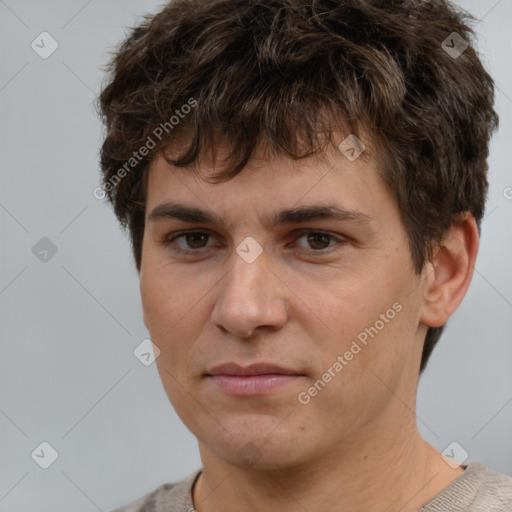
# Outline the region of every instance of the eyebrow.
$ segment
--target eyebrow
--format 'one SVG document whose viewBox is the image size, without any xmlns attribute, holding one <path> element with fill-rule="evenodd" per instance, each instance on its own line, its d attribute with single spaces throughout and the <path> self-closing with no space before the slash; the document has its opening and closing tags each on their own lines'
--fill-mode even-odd
<svg viewBox="0 0 512 512">
<path fill-rule="evenodd" d="M 267 223 L 273 228 L 282 224 L 287 224 L 302 223 L 318 219 L 343 221 L 358 224 L 369 224 L 373 220 L 370 216 L 362 212 L 345 208 L 339 205 L 333 204 L 317 204 L 282 210 L 273 214 L 267 219 Z M 174 202 L 168 202 L 159 205 L 154 208 L 148 216 L 148 222 L 153 222 L 168 219 L 177 219 L 189 223 L 218 225 L 226 229 L 226 222 L 213 212 L 209 210 Z"/>
</svg>

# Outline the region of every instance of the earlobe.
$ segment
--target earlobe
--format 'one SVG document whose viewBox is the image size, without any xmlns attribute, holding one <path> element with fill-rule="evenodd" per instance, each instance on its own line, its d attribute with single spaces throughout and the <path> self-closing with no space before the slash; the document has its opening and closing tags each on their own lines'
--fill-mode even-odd
<svg viewBox="0 0 512 512">
<path fill-rule="evenodd" d="M 454 222 L 446 235 L 437 247 L 431 261 L 426 269 L 429 273 L 425 279 L 424 296 L 422 311 L 420 321 L 430 327 L 438 327 L 444 325 L 463 300 L 472 278 L 479 246 L 479 237 L 475 219 L 469 212 L 465 212 Z"/>
</svg>

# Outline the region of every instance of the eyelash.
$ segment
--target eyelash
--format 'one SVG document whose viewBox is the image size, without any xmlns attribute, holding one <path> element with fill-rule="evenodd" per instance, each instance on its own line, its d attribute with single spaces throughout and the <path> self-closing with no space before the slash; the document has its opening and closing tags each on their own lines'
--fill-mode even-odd
<svg viewBox="0 0 512 512">
<path fill-rule="evenodd" d="M 176 240 L 190 234 L 201 234 L 206 235 L 209 237 L 213 237 L 210 233 L 203 231 L 192 231 L 180 231 L 175 233 L 170 237 L 165 238 L 162 242 L 162 245 L 167 248 Z M 348 241 L 346 240 L 335 236 L 327 232 L 309 229 L 299 232 L 297 239 L 301 238 L 305 235 L 310 234 L 321 234 L 342 245 Z M 332 250 L 333 245 L 325 249 L 304 251 L 300 249 L 296 252 L 302 253 L 306 253 L 309 255 L 324 255 L 339 251 L 341 247 Z M 203 247 L 197 249 L 188 249 L 188 250 L 177 247 L 173 251 L 187 255 L 196 254 L 207 248 Z M 210 239 L 208 237 L 207 243 Z"/>
</svg>

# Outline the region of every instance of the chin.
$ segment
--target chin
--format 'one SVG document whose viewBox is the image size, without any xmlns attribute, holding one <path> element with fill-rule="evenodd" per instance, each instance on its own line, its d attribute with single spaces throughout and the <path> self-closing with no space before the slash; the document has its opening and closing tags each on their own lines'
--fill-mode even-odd
<svg viewBox="0 0 512 512">
<path fill-rule="evenodd" d="M 232 466 L 242 469 L 249 469 L 271 471 L 279 471 L 286 470 L 304 463 L 309 459 L 313 459 L 318 450 L 312 446 L 310 458 L 304 449 L 306 440 L 302 439 L 300 451 L 292 434 L 284 429 L 278 434 L 276 430 L 276 424 L 271 422 L 265 422 L 257 428 L 254 423 L 250 429 L 241 427 L 237 428 L 232 425 L 226 429 L 232 436 L 222 429 L 221 437 L 212 437 L 211 431 L 202 436 L 203 444 L 216 456 Z"/>
</svg>

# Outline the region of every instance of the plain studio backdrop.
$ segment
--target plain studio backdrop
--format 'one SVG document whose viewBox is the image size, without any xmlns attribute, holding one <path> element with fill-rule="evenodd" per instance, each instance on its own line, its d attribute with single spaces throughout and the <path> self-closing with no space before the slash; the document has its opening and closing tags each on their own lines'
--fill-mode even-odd
<svg viewBox="0 0 512 512">
<path fill-rule="evenodd" d="M 93 109 L 109 52 L 143 14 L 154 11 L 163 3 L 149 0 L 46 0 L 0 0 L 1 73 L 0 78 L 0 137 L 2 168 L 0 193 L 1 247 L 0 305 L 1 309 L 0 406 L 0 512 L 103 512 L 139 497 L 163 483 L 180 480 L 201 466 L 196 440 L 173 411 L 161 384 L 155 364 L 144 366 L 133 352 L 148 335 L 142 320 L 138 281 L 127 235 L 122 232 L 110 207 L 92 195 L 100 180 L 98 157 L 103 128 Z M 511 0 L 459 0 L 459 4 L 478 18 L 478 47 L 485 65 L 496 81 L 496 107 L 502 125 L 492 141 L 490 156 L 490 188 L 476 269 L 468 294 L 450 321 L 420 381 L 417 414 L 421 434 L 441 452 L 453 442 L 468 452 L 470 460 L 479 460 L 494 469 L 512 475 L 512 268 L 512 181 L 510 149 L 512 118 Z"/>
</svg>

